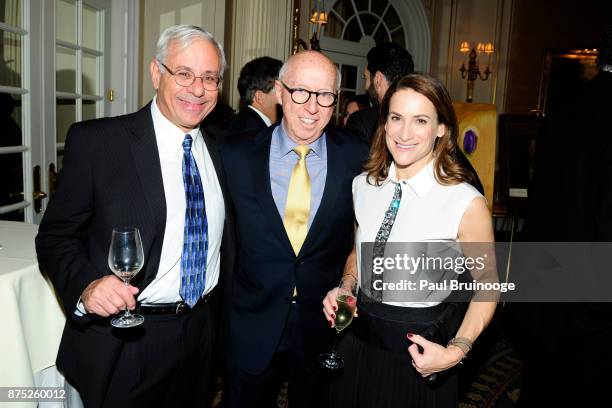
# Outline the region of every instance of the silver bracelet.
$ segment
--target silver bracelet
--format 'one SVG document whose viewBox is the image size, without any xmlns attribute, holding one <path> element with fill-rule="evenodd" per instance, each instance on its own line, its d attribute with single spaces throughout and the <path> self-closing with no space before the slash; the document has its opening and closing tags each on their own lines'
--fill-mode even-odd
<svg viewBox="0 0 612 408">
<path fill-rule="evenodd" d="M 464 353 L 464 357 L 462 358 L 466 358 L 467 355 L 472 348 L 473 343 L 468 339 L 463 337 L 454 337 L 456 338 L 452 338 L 447 344 L 447 347 L 453 345 L 457 347 Z"/>
</svg>

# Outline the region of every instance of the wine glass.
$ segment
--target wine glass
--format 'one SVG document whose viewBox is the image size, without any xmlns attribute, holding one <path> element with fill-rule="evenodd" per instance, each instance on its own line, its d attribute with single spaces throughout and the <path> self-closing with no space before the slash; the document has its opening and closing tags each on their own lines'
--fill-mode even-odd
<svg viewBox="0 0 612 408">
<path fill-rule="evenodd" d="M 128 286 L 130 281 L 142 268 L 144 261 L 144 254 L 139 229 L 131 227 L 115 227 L 112 232 L 112 238 L 109 250 L 108 261 L 109 268 Z M 121 328 L 128 328 L 137 326 L 143 323 L 144 319 L 141 315 L 132 315 L 126 306 L 125 313 L 110 320 L 114 327 Z"/>
<path fill-rule="evenodd" d="M 352 320 L 356 310 L 357 290 L 357 283 L 354 277 L 349 275 L 342 278 L 338 286 L 338 290 L 336 300 L 338 308 L 335 314 L 334 325 L 336 332 L 332 348 L 330 352 L 319 355 L 319 363 L 321 367 L 333 371 L 341 370 L 344 366 L 344 361 L 337 353 L 338 342 L 341 331 L 348 327 Z"/>
</svg>

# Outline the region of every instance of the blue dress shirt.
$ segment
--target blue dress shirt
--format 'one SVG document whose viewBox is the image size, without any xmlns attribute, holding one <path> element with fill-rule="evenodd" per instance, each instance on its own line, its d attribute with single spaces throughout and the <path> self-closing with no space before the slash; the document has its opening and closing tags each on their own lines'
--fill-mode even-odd
<svg viewBox="0 0 612 408">
<path fill-rule="evenodd" d="M 284 127 L 284 121 L 274 129 L 272 136 L 269 162 L 272 196 L 283 221 L 289 184 L 293 168 L 299 159 L 299 155 L 292 150 L 299 145 L 289 138 Z M 311 149 L 306 158 L 306 164 L 311 183 L 311 201 L 308 227 L 309 229 L 320 205 L 325 185 L 327 170 L 327 158 L 326 135 L 324 132 L 319 139 L 308 145 Z"/>
</svg>

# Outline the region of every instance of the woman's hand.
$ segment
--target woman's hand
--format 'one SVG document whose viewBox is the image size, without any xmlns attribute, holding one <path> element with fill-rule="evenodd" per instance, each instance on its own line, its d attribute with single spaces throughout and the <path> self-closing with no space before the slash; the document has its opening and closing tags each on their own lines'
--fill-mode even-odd
<svg viewBox="0 0 612 408">
<path fill-rule="evenodd" d="M 332 328 L 334 327 L 335 313 L 338 309 L 337 301 L 336 300 L 338 296 L 344 292 L 347 294 L 352 296 L 351 292 L 338 287 L 329 291 L 323 301 L 323 312 L 327 320 Z M 357 318 L 357 310 L 355 307 L 355 312 L 353 316 Z"/>
<path fill-rule="evenodd" d="M 455 346 L 446 347 L 430 341 L 419 335 L 408 333 L 407 338 L 414 343 L 407 348 L 412 358 L 412 364 L 415 368 L 423 377 L 427 377 L 434 373 L 446 370 L 453 367 L 461 361 L 464 355 L 462 350 Z M 419 345 L 423 350 L 422 354 L 419 351 Z"/>
<path fill-rule="evenodd" d="M 330 325 L 330 327 L 334 327 L 335 312 L 337 311 L 338 306 L 336 300 L 339 292 L 339 288 L 334 288 L 328 292 L 326 296 L 323 300 L 323 312 L 326 318 Z"/>
</svg>

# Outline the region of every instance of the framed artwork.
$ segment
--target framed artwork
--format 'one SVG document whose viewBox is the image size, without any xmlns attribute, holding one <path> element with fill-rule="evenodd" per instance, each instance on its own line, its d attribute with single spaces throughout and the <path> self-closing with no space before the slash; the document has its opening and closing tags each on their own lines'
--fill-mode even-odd
<svg viewBox="0 0 612 408">
<path fill-rule="evenodd" d="M 531 184 L 535 168 L 536 146 L 540 143 L 546 129 L 546 119 L 540 116 L 530 115 L 501 114 L 499 118 L 499 135 L 497 191 L 497 201 L 504 204 L 522 205 L 527 202 L 529 188 Z"/>
<path fill-rule="evenodd" d="M 455 109 L 459 123 L 459 127 L 458 144 L 476 171 L 483 185 L 486 198 L 490 209 L 492 209 L 493 201 L 496 145 L 497 141 L 497 114 L 495 105 L 491 104 L 482 104 L 454 102 L 453 105 Z"/>
</svg>

